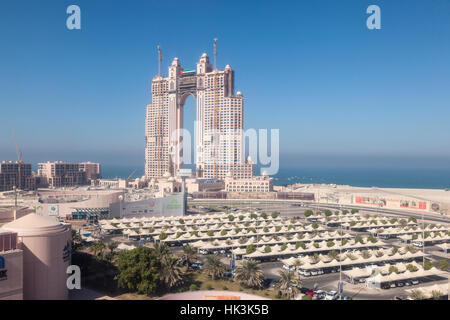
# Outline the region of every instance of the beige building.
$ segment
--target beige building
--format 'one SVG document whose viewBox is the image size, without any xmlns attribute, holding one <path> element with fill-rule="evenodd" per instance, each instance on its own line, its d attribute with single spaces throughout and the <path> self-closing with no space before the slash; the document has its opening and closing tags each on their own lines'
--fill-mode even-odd
<svg viewBox="0 0 450 320">
<path fill-rule="evenodd" d="M 23 251 L 17 248 L 17 233 L 12 232 L 0 229 L 0 300 L 23 300 Z"/>
<path fill-rule="evenodd" d="M 71 225 L 59 223 L 55 218 L 41 216 L 31 213 L 10 223 L 3 225 L 0 231 L 8 231 L 17 234 L 17 248 L 23 251 L 23 299 L 28 300 L 64 300 L 68 299 L 68 289 L 66 284 L 67 278 L 67 268 L 70 264 L 71 260 Z M 15 265 L 10 267 L 21 268 L 21 258 L 15 255 Z M 15 280 L 15 289 L 19 292 L 20 283 Z M 8 272 L 12 271 L 11 276 L 15 270 L 8 268 Z M 15 277 L 20 277 L 17 273 Z"/>
<path fill-rule="evenodd" d="M 257 193 L 265 193 L 273 191 L 273 179 L 266 175 L 261 176 L 256 176 L 249 178 L 244 178 L 240 179 L 234 178 L 230 176 L 225 179 L 225 190 L 228 192 L 234 192 Z"/>
<path fill-rule="evenodd" d="M 161 177 L 167 172 L 174 177 L 183 165 L 182 161 L 183 153 L 181 140 L 186 139 L 180 131 L 183 127 L 183 108 L 187 98 L 191 95 L 196 99 L 196 108 L 195 137 L 192 137 L 195 148 L 196 175 L 200 178 L 225 178 L 228 173 L 239 176 L 249 176 L 253 170 L 252 165 L 244 162 L 243 151 L 243 109 L 244 99 L 241 92 L 234 93 L 234 71 L 228 64 L 222 71 L 209 63 L 209 57 L 204 53 L 194 69 L 190 70 L 183 69 L 178 59 L 174 59 L 169 67 L 168 76 L 164 77 L 159 74 L 152 79 L 152 103 L 147 106 L 145 135 L 146 139 L 145 155 L 146 159 L 145 174 L 147 180 Z"/>
<path fill-rule="evenodd" d="M 91 180 L 100 178 L 100 164 L 98 163 L 85 162 L 81 163 L 69 163 L 60 161 L 52 162 L 48 161 L 48 162 L 38 164 L 38 168 L 39 184 L 42 186 L 47 186 L 51 188 L 66 187 L 89 184 Z"/>
</svg>

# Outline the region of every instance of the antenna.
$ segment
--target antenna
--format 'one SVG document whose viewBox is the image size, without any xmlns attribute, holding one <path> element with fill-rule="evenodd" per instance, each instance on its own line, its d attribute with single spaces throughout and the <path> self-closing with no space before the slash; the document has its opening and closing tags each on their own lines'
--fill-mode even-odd
<svg viewBox="0 0 450 320">
<path fill-rule="evenodd" d="M 162 53 L 160 45 L 157 46 L 158 50 L 158 75 L 160 78 L 161 74 L 161 65 L 162 57 Z"/>
<path fill-rule="evenodd" d="M 219 39 L 215 38 L 214 39 L 214 70 L 218 69 L 217 68 L 217 63 L 216 65 L 217 59 L 217 40 Z"/>
</svg>

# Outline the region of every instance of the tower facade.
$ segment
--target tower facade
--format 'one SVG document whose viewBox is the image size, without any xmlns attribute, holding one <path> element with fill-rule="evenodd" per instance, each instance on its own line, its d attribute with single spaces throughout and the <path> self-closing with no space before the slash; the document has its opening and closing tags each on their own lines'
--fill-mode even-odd
<svg viewBox="0 0 450 320">
<path fill-rule="evenodd" d="M 234 72 L 228 64 L 223 70 L 213 68 L 207 55 L 203 53 L 194 70 L 184 70 L 176 57 L 168 68 L 168 77 L 163 77 L 159 74 L 152 79 L 152 103 L 147 105 L 146 120 L 146 166 L 145 171 L 147 179 L 161 177 L 168 171 L 173 177 L 183 165 L 183 135 L 181 130 L 183 126 L 183 110 L 187 97 L 191 95 L 196 99 L 196 117 L 194 138 L 196 171 L 197 177 L 210 178 L 224 178 L 229 174 L 238 177 L 249 177 L 253 175 L 253 165 L 244 161 L 243 134 L 243 96 L 240 92 L 234 93 Z"/>
</svg>

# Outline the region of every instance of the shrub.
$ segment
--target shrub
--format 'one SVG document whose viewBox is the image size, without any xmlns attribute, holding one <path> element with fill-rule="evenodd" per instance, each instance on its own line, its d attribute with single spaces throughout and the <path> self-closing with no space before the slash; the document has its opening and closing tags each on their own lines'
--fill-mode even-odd
<svg viewBox="0 0 450 320">
<path fill-rule="evenodd" d="M 233 220 L 234 222 L 235 217 L 232 215 L 228 215 L 228 220 L 232 222 Z"/>
<path fill-rule="evenodd" d="M 208 236 L 213 237 L 214 235 L 214 231 L 212 230 L 208 230 L 207 233 Z"/>
<path fill-rule="evenodd" d="M 207 290 L 211 290 L 212 288 L 213 287 L 209 284 L 207 284 L 206 287 Z"/>
<path fill-rule="evenodd" d="M 161 240 L 165 240 L 168 236 L 165 232 L 161 232 L 159 235 L 159 239 Z"/>
<path fill-rule="evenodd" d="M 271 217 L 274 219 L 278 217 L 278 213 L 276 212 L 272 212 Z"/>
<path fill-rule="evenodd" d="M 448 260 L 440 260 L 438 263 L 438 267 L 440 270 L 447 271 L 449 267 L 449 263 Z"/>
<path fill-rule="evenodd" d="M 271 247 L 267 245 L 264 247 L 264 252 L 266 253 L 270 253 L 271 251 Z"/>
<path fill-rule="evenodd" d="M 198 286 L 196 284 L 192 284 L 189 286 L 189 290 L 191 291 L 195 291 L 198 290 Z"/>
<path fill-rule="evenodd" d="M 300 241 L 299 240 L 296 244 L 296 249 L 298 249 L 300 247 L 304 249 L 306 248 L 306 246 L 304 242 Z"/>
<path fill-rule="evenodd" d="M 268 215 L 267 217 L 267 213 L 264 212 L 260 214 L 260 217 L 264 219 L 267 219 Z"/>
<path fill-rule="evenodd" d="M 246 250 L 246 254 L 250 254 L 256 251 L 256 247 L 252 244 L 248 245 L 247 244 Z"/>
<path fill-rule="evenodd" d="M 313 211 L 311 210 L 306 210 L 304 214 L 306 216 L 304 217 L 308 217 L 312 215 L 313 215 Z"/>
</svg>

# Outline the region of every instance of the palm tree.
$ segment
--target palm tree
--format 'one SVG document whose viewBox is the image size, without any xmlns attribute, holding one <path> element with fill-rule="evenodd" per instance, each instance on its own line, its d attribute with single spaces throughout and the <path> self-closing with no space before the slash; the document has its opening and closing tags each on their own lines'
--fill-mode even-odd
<svg viewBox="0 0 450 320">
<path fill-rule="evenodd" d="M 281 270 L 280 272 L 279 270 L 280 278 L 280 279 L 277 285 L 283 296 L 289 299 L 293 299 L 299 292 L 299 287 L 301 287 L 301 282 L 297 274 L 293 271 L 285 270 Z"/>
<path fill-rule="evenodd" d="M 113 255 L 115 250 L 118 246 L 119 245 L 115 242 L 109 242 L 107 246 L 110 251 L 110 254 Z"/>
<path fill-rule="evenodd" d="M 440 300 L 443 295 L 444 295 L 441 291 L 437 290 L 433 290 L 432 293 L 433 300 Z"/>
<path fill-rule="evenodd" d="M 226 270 L 226 266 L 221 262 L 219 258 L 215 256 L 210 255 L 206 257 L 206 261 L 203 267 L 204 272 L 210 276 L 211 276 L 213 280 L 222 277 Z"/>
<path fill-rule="evenodd" d="M 156 242 L 154 245 L 155 254 L 158 259 L 161 260 L 166 256 L 170 254 L 171 253 L 169 248 L 166 243 L 162 242 Z"/>
<path fill-rule="evenodd" d="M 250 288 L 261 288 L 264 280 L 264 275 L 258 264 L 255 260 L 249 260 L 245 261 L 241 267 L 236 268 L 236 274 L 235 278 L 242 284 Z"/>
<path fill-rule="evenodd" d="M 302 260 L 296 259 L 293 264 L 293 267 L 294 265 L 295 269 L 297 269 L 304 264 L 302 263 L 304 262 L 300 261 Z"/>
<path fill-rule="evenodd" d="M 169 254 L 164 256 L 161 261 L 160 278 L 166 285 L 169 289 L 181 282 L 183 277 L 183 273 L 179 265 L 177 257 Z"/>
<path fill-rule="evenodd" d="M 98 257 L 103 251 L 105 248 L 105 246 L 104 242 L 100 241 L 97 241 L 92 244 L 90 249 L 94 254 L 94 255 Z"/>
<path fill-rule="evenodd" d="M 332 259 L 338 259 L 339 257 L 339 253 L 335 250 L 331 250 L 328 254 L 328 256 Z"/>
<path fill-rule="evenodd" d="M 363 252 L 362 250 L 362 257 L 365 259 L 367 259 L 371 257 L 371 255 L 369 251 L 368 250 L 364 250 Z"/>
<path fill-rule="evenodd" d="M 425 296 L 422 291 L 418 290 L 419 289 L 415 289 L 411 291 L 409 295 L 412 299 L 417 300 L 421 300 L 425 299 Z"/>
<path fill-rule="evenodd" d="M 183 247 L 183 252 L 181 258 L 183 264 L 186 264 L 187 268 L 187 270 L 189 270 L 191 263 L 197 260 L 198 257 L 196 249 L 191 246 L 188 244 Z"/>
</svg>

